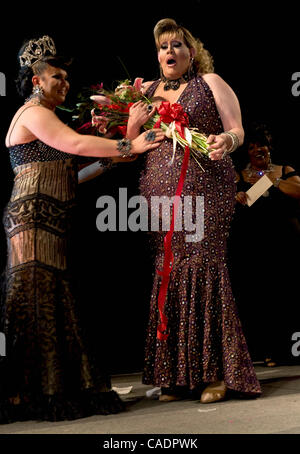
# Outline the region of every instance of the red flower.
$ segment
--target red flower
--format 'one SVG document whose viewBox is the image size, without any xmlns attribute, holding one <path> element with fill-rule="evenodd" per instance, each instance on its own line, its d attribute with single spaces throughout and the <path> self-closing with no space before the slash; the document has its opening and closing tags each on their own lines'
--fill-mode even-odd
<svg viewBox="0 0 300 454">
<path fill-rule="evenodd" d="M 79 131 L 83 129 L 86 130 L 92 127 L 92 125 L 93 127 L 92 122 L 88 122 L 86 123 L 81 126 L 77 128 L 77 131 Z"/>
<path fill-rule="evenodd" d="M 114 110 L 121 111 L 122 109 L 122 107 L 117 104 L 111 104 L 106 107 L 110 110 Z"/>
<path fill-rule="evenodd" d="M 122 110 L 124 112 L 128 113 L 130 108 L 130 107 L 135 103 L 131 102 L 129 103 L 125 106 L 124 107 Z"/>
<path fill-rule="evenodd" d="M 118 128 L 117 126 L 118 130 L 123 136 L 124 137 L 126 136 L 127 128 L 127 126 L 118 126 Z"/>
</svg>

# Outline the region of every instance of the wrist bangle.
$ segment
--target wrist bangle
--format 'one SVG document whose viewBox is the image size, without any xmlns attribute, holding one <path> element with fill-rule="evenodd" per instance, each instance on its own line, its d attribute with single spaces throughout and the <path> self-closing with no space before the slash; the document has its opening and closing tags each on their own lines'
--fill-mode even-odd
<svg viewBox="0 0 300 454">
<path fill-rule="evenodd" d="M 130 151 L 132 147 L 131 140 L 127 138 L 122 138 L 124 139 L 118 140 L 117 145 L 117 149 L 121 155 L 122 158 L 131 157 L 132 155 L 132 153 Z"/>
<path fill-rule="evenodd" d="M 282 179 L 278 177 L 279 178 L 276 178 L 273 184 L 274 187 L 277 188 L 278 188 L 280 183 L 282 180 Z"/>
<path fill-rule="evenodd" d="M 227 150 L 226 149 L 227 153 L 230 153 L 236 150 L 239 146 L 239 139 L 237 135 L 236 134 L 232 132 L 227 131 L 223 133 L 225 134 L 231 138 L 232 142 L 232 143 L 231 147 Z"/>
</svg>

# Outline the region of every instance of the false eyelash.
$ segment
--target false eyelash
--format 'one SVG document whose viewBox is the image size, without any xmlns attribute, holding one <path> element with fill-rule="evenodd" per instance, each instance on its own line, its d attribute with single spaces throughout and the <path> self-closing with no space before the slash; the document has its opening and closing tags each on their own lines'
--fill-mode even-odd
<svg viewBox="0 0 300 454">
<path fill-rule="evenodd" d="M 182 43 L 180 42 L 176 42 L 171 45 L 174 47 L 181 47 L 182 45 Z M 166 49 L 168 46 L 169 45 L 163 44 L 161 45 L 161 49 Z"/>
</svg>

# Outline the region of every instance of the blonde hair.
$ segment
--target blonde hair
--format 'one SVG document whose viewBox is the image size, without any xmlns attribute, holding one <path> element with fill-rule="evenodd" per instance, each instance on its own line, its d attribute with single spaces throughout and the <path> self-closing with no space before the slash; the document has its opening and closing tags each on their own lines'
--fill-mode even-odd
<svg viewBox="0 0 300 454">
<path fill-rule="evenodd" d="M 182 40 L 189 49 L 193 48 L 195 50 L 194 63 L 197 73 L 204 74 L 210 73 L 214 72 L 213 58 L 209 52 L 205 49 L 202 42 L 198 39 L 193 36 L 187 29 L 182 26 L 178 25 L 175 20 L 168 18 L 160 20 L 155 26 L 154 29 L 154 36 L 157 50 L 159 50 L 161 42 L 162 35 L 175 36 Z"/>
</svg>

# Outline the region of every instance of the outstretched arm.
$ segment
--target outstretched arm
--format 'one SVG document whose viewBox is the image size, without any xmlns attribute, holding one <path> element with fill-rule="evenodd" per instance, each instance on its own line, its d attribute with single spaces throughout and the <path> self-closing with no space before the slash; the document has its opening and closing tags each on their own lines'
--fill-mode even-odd
<svg viewBox="0 0 300 454">
<path fill-rule="evenodd" d="M 54 148 L 67 153 L 83 156 L 98 157 L 121 157 L 117 147 L 118 141 L 89 135 L 83 135 L 78 133 L 66 125 L 49 109 L 39 106 L 34 106 L 33 108 L 26 111 L 22 117 L 22 126 L 28 130 L 36 137 L 48 145 Z M 133 154 L 140 153 L 156 148 L 159 142 L 163 139 L 164 135 L 161 130 L 156 129 L 156 139 L 151 143 L 145 139 L 145 132 L 132 141 L 132 146 L 131 151 Z"/>
</svg>

